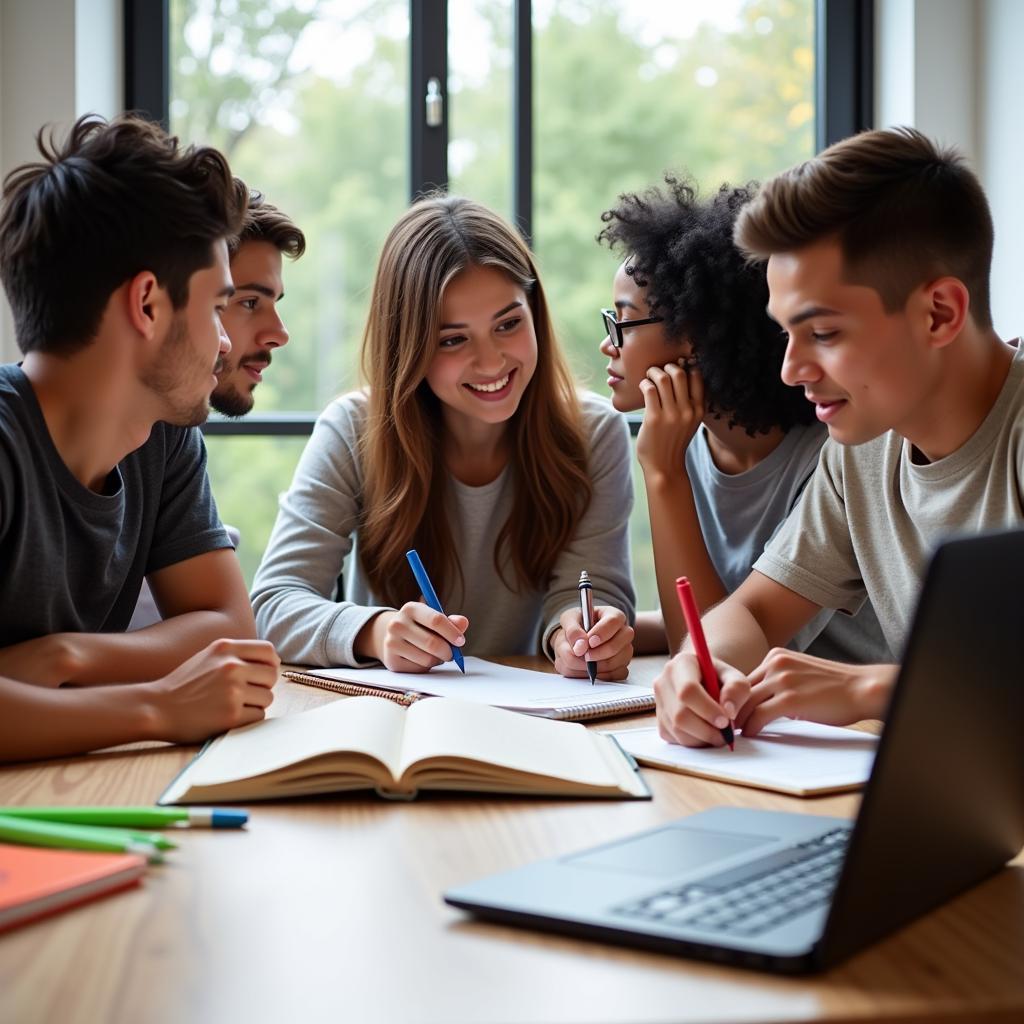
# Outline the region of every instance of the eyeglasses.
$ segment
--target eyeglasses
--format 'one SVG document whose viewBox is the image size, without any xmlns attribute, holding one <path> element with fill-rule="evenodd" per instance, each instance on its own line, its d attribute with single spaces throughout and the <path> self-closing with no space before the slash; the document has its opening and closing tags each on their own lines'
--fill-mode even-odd
<svg viewBox="0 0 1024 1024">
<path fill-rule="evenodd" d="M 657 316 L 628 320 L 617 320 L 615 309 L 600 309 L 604 329 L 615 348 L 621 349 L 623 345 L 623 330 L 629 328 L 662 322 L 664 318 Z"/>
</svg>

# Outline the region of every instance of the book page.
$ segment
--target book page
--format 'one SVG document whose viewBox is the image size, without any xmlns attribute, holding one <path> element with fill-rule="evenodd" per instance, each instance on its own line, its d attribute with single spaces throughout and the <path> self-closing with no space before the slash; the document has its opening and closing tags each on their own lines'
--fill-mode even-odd
<svg viewBox="0 0 1024 1024">
<path fill-rule="evenodd" d="M 173 785 L 176 792 L 182 782 L 186 787 L 212 785 L 260 776 L 302 761 L 336 752 L 357 752 L 377 758 L 397 777 L 405 718 L 404 708 L 373 696 L 339 700 L 309 711 L 261 721 L 229 732 L 215 741 Z"/>
<path fill-rule="evenodd" d="M 660 738 L 656 727 L 614 732 L 623 748 L 644 764 L 673 769 L 720 780 L 803 795 L 834 790 L 856 788 L 868 781 L 879 737 L 861 731 L 783 719 L 772 723 L 758 737 L 749 738 L 737 733 L 734 752 L 727 748 L 690 748 L 666 742 Z"/>
<path fill-rule="evenodd" d="M 356 669 L 340 668 L 303 670 L 318 676 L 404 692 L 409 691 L 537 712 L 562 707 L 607 702 L 631 697 L 651 694 L 651 688 L 624 683 L 590 683 L 588 679 L 568 679 L 558 675 L 501 665 L 475 657 L 465 657 L 466 674 L 462 674 L 453 662 L 448 662 L 423 674 L 396 673 L 383 668 Z"/>
<path fill-rule="evenodd" d="M 403 773 L 419 761 L 432 757 L 462 758 L 521 772 L 564 779 L 595 786 L 619 786 L 621 781 L 603 754 L 598 740 L 608 741 L 598 733 L 590 733 L 582 725 L 520 715 L 506 710 L 452 699 L 430 699 L 415 703 L 409 708 L 401 768 Z"/>
</svg>

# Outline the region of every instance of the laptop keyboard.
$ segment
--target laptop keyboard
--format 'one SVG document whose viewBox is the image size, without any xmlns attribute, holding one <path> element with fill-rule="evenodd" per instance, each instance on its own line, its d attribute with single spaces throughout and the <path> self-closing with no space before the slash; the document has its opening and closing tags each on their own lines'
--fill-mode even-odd
<svg viewBox="0 0 1024 1024">
<path fill-rule="evenodd" d="M 846 851 L 852 829 L 838 828 L 814 839 L 777 852 L 767 857 L 692 883 L 660 891 L 614 909 L 615 913 L 662 922 L 693 926 L 738 936 L 758 935 L 830 900 Z"/>
</svg>

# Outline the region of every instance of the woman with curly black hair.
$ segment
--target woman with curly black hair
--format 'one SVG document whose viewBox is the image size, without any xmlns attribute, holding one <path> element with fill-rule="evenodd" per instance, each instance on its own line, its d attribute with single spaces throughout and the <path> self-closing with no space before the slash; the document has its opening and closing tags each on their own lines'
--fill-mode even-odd
<svg viewBox="0 0 1024 1024">
<path fill-rule="evenodd" d="M 795 504 L 814 469 L 827 434 L 800 388 L 786 386 L 779 375 L 788 337 L 766 313 L 769 296 L 764 265 L 748 263 L 732 243 L 733 227 L 739 211 L 754 196 L 757 186 L 721 187 L 711 199 L 701 199 L 693 182 L 666 175 L 666 188 L 620 196 L 618 206 L 601 214 L 605 226 L 597 238 L 624 257 L 614 279 L 614 309 L 602 310 L 606 333 L 600 349 L 609 358 L 608 383 L 618 411 L 645 410 L 636 446 L 647 494 L 662 615 L 642 612 L 637 621 L 637 650 L 677 649 L 686 631 L 673 584 L 681 574 L 689 577 L 702 612 L 732 592 L 747 576 L 765 544 Z M 868 605 L 853 619 L 823 611 L 794 642 L 800 649 L 841 661 L 877 660 L 888 654 L 873 610 Z"/>
</svg>

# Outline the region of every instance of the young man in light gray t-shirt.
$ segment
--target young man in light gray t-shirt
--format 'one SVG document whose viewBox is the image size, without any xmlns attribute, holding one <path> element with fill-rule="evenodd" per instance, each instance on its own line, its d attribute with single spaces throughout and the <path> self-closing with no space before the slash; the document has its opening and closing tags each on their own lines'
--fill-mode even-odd
<svg viewBox="0 0 1024 1024">
<path fill-rule="evenodd" d="M 703 691 L 696 659 L 686 650 L 672 659 L 655 683 L 662 737 L 686 745 L 722 744 L 720 730 L 731 720 L 749 736 L 782 715 L 841 725 L 884 715 L 896 673 L 893 665 L 850 666 L 778 649 L 825 606 L 853 614 L 867 598 L 874 605 L 892 651 L 902 651 L 926 561 L 937 543 L 949 534 L 1024 524 L 1024 353 L 1000 340 L 992 327 L 988 286 L 993 234 L 988 205 L 978 180 L 955 152 L 941 150 L 915 130 L 863 132 L 768 182 L 737 223 L 736 242 L 754 259 L 767 259 L 771 314 L 789 334 L 782 378 L 803 389 L 831 435 L 804 497 L 739 588 L 704 619 L 723 684 L 718 703 Z"/>
</svg>

